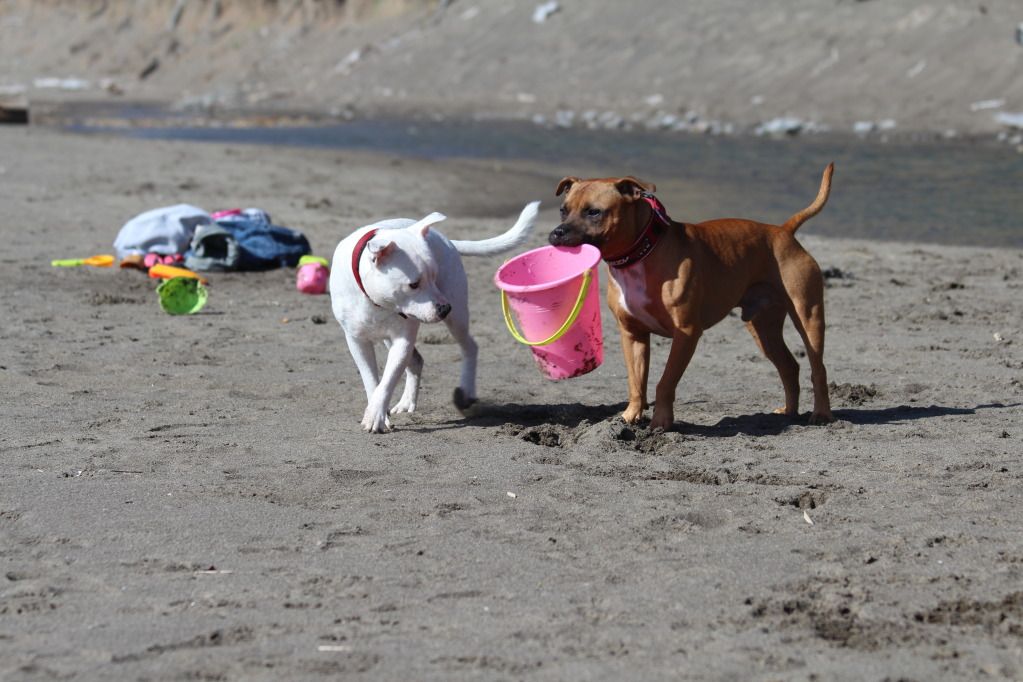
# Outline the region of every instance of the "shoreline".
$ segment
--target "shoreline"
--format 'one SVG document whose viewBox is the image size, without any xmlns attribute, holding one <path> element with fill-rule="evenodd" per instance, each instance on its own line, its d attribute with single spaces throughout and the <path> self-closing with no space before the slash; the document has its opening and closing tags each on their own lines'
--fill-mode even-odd
<svg viewBox="0 0 1023 682">
<path fill-rule="evenodd" d="M 250 113 L 240 118 L 194 119 L 191 114 L 132 105 L 127 109 L 77 107 L 51 120 L 70 126 L 70 134 L 101 135 L 124 139 L 181 140 L 211 143 L 264 145 L 264 149 L 311 149 L 358 150 L 392 157 L 427 160 L 474 159 L 495 168 L 521 165 L 533 174 L 532 192 L 550 202 L 556 181 L 564 175 L 634 175 L 657 184 L 662 199 L 677 219 L 698 222 L 730 212 L 778 223 L 807 202 L 825 164 L 836 161 L 836 190 L 829 209 L 809 227 L 818 234 L 896 241 L 1023 248 L 1023 199 L 1013 187 L 1023 186 L 1023 167 L 1016 152 L 986 141 L 916 141 L 898 138 L 885 141 L 826 134 L 789 138 L 746 136 L 713 136 L 640 130 L 618 131 L 547 129 L 522 121 L 477 121 L 385 119 L 334 121 L 310 118 L 306 114 Z M 513 208 L 501 195 L 487 217 L 496 217 Z"/>
<path fill-rule="evenodd" d="M 611 135 L 661 135 L 668 139 L 691 138 L 757 139 L 878 144 L 975 145 L 1023 153 L 1023 133 L 1013 134 L 1011 130 L 966 132 L 952 135 L 933 129 L 908 129 L 872 130 L 863 133 L 818 126 L 790 131 L 758 132 L 755 125 L 730 127 L 728 132 L 717 130 L 675 129 L 646 123 L 641 119 L 625 120 L 617 126 L 589 125 L 581 117 L 573 116 L 567 125 L 545 117 L 540 121 L 533 115 L 498 110 L 484 113 L 470 109 L 449 111 L 411 106 L 375 106 L 360 110 L 348 108 L 340 112 L 313 106 L 189 106 L 159 98 L 142 99 L 102 98 L 57 98 L 29 101 L 32 124 L 50 128 L 66 128 L 69 124 L 77 126 L 122 128 L 225 127 L 314 127 L 378 121 L 457 125 L 461 124 L 482 125 L 490 124 L 532 127 L 545 131 L 602 132 Z"/>
</svg>

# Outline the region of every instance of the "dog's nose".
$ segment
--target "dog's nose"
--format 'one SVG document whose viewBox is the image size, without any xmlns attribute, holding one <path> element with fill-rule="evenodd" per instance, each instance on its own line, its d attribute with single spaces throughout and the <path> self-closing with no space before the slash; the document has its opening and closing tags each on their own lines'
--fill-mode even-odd
<svg viewBox="0 0 1023 682">
<path fill-rule="evenodd" d="M 553 230 L 549 235 L 548 241 L 553 245 L 557 245 L 565 236 L 567 232 L 567 228 L 563 225 L 560 225 Z"/>
<path fill-rule="evenodd" d="M 450 304 L 445 303 L 445 304 L 437 306 L 437 311 L 438 315 L 441 320 L 445 319 L 451 311 L 452 307 Z"/>
</svg>

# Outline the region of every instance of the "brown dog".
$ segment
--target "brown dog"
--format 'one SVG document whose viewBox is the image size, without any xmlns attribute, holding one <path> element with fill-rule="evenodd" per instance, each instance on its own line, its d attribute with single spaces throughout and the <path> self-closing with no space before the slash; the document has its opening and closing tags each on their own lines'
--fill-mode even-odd
<svg viewBox="0 0 1023 682">
<path fill-rule="evenodd" d="M 555 196 L 567 192 L 561 208 L 561 224 L 550 233 L 549 242 L 554 246 L 596 245 L 609 266 L 608 303 L 619 324 L 629 383 L 629 403 L 622 416 L 627 423 L 637 422 L 648 404 L 646 399 L 651 333 L 673 338 L 666 368 L 657 386 L 651 428 L 671 429 L 676 387 L 692 357 L 701 334 L 739 306 L 747 328 L 766 357 L 776 366 L 784 387 L 785 405 L 774 412 L 795 416 L 798 412 L 798 364 L 785 344 L 782 331 L 786 316 L 790 317 L 807 350 L 815 401 L 809 423 L 832 422 L 826 372 L 823 360 L 825 326 L 822 276 L 818 265 L 793 236 L 798 227 L 821 210 L 828 199 L 833 168 L 831 163 L 825 170 L 815 202 L 778 226 L 741 219 L 718 219 L 696 224 L 675 222 L 667 217 L 659 201 L 651 194 L 656 188 L 632 177 L 581 180 L 572 176 L 560 180 Z"/>
</svg>

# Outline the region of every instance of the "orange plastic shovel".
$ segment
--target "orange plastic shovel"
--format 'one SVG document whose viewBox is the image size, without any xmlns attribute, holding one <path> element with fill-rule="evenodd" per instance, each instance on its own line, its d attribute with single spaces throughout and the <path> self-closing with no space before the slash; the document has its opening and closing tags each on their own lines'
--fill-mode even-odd
<svg viewBox="0 0 1023 682">
<path fill-rule="evenodd" d="M 185 277 L 197 279 L 204 284 L 208 284 L 208 280 L 192 271 L 187 269 L 163 264 L 155 264 L 148 269 L 149 278 L 170 279 L 176 277 Z"/>
</svg>

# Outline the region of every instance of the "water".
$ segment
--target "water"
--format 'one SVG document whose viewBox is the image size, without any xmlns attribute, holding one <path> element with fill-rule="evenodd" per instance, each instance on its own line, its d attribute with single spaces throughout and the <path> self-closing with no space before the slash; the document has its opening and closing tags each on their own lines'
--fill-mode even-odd
<svg viewBox="0 0 1023 682">
<path fill-rule="evenodd" d="M 750 217 L 778 223 L 814 199 L 824 166 L 834 160 L 836 167 L 831 200 L 823 213 L 802 229 L 825 235 L 969 245 L 1023 247 L 1023 155 L 1008 147 L 962 141 L 884 142 L 837 136 L 815 136 L 778 140 L 750 137 L 715 137 L 673 133 L 552 130 L 521 122 L 414 122 L 386 119 L 306 125 L 254 125 L 251 119 L 240 125 L 195 125 L 188 119 L 152 109 L 120 107 L 115 118 L 73 117 L 62 122 L 66 129 L 83 133 L 112 133 L 136 138 L 361 150 L 428 159 L 464 158 L 529 161 L 544 166 L 553 178 L 576 174 L 634 175 L 658 183 L 660 193 L 674 218 L 693 222 L 714 217 Z"/>
</svg>

